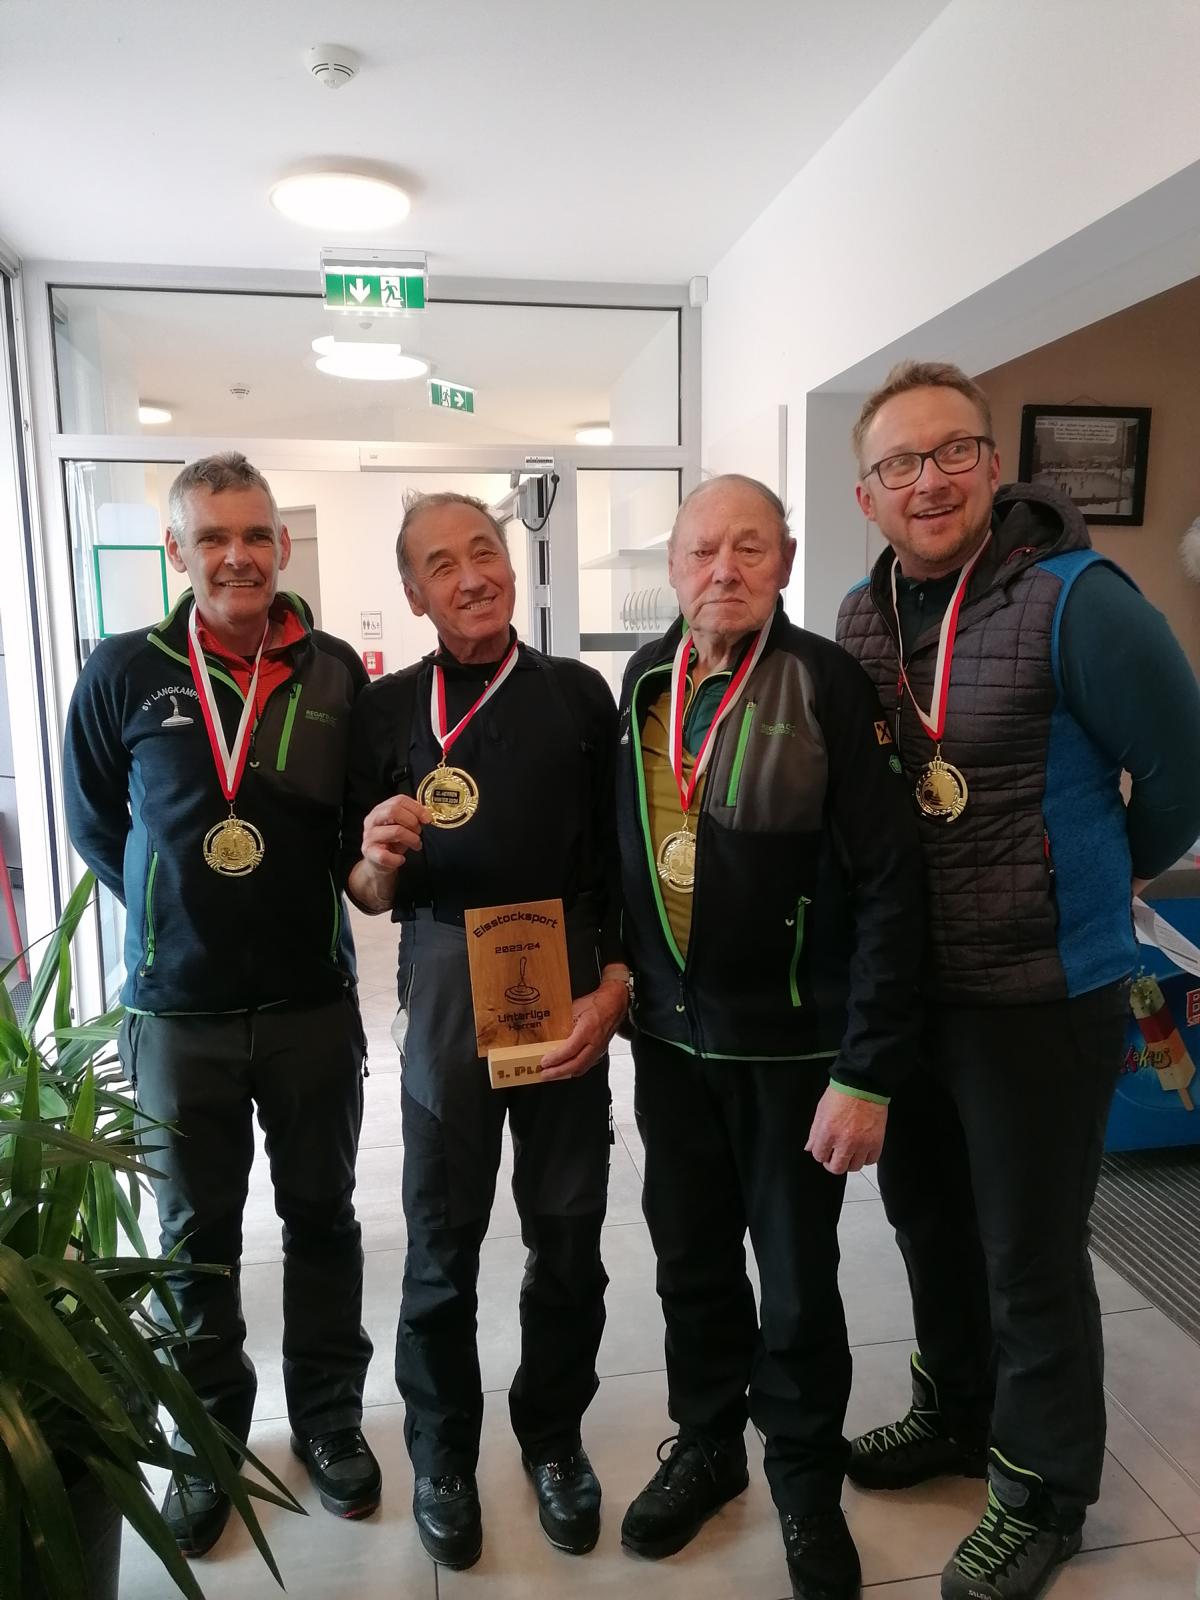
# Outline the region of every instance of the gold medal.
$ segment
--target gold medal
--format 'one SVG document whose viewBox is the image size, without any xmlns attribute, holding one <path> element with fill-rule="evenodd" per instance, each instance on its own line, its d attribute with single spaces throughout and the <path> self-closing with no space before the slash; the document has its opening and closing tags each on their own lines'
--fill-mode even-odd
<svg viewBox="0 0 1200 1600">
<path fill-rule="evenodd" d="M 422 780 L 417 791 L 417 801 L 432 813 L 432 825 L 441 828 L 454 828 L 465 824 L 476 812 L 479 802 L 479 791 L 474 779 L 464 769 L 441 764 Z"/>
<path fill-rule="evenodd" d="M 939 753 L 925 766 L 920 775 L 915 792 L 918 807 L 925 816 L 938 821 L 951 822 L 960 816 L 967 805 L 968 789 L 964 776 L 955 766 L 943 760 Z"/>
<path fill-rule="evenodd" d="M 242 876 L 254 870 L 263 859 L 265 848 L 262 836 L 258 829 L 232 814 L 209 830 L 204 839 L 203 851 L 206 864 L 221 875 Z"/>
<path fill-rule="evenodd" d="M 656 864 L 659 877 L 670 887 L 678 891 L 690 893 L 694 889 L 695 875 L 696 839 L 687 826 L 667 836 L 662 842 L 656 855 Z"/>
</svg>

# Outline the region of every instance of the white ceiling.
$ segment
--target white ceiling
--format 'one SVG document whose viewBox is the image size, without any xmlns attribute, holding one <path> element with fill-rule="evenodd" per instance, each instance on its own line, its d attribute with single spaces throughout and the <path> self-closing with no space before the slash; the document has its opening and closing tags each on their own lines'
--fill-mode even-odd
<svg viewBox="0 0 1200 1600">
<path fill-rule="evenodd" d="M 432 271 L 450 275 L 677 282 L 706 271 L 881 79 L 946 3 L 934 0 L 587 0 L 342 0 L 0 0 L 0 234 L 26 259 L 314 269 L 320 244 L 398 244 L 429 251 Z M 265 201 L 268 187 L 287 171 L 338 163 L 373 167 L 404 182 L 414 198 L 408 221 L 371 239 L 325 240 L 275 214 Z M 306 76 L 304 48 L 329 39 L 359 49 L 364 65 L 356 83 L 331 92 Z"/>
</svg>

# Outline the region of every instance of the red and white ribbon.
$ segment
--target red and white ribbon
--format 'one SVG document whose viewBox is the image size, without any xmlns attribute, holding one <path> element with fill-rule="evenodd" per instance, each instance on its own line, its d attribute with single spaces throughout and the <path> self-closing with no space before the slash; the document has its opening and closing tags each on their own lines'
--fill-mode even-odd
<svg viewBox="0 0 1200 1600">
<path fill-rule="evenodd" d="M 945 725 L 948 695 L 959 613 L 969 578 L 990 542 L 990 531 L 983 543 L 962 569 L 948 605 L 942 617 L 935 668 L 932 700 L 927 712 L 917 701 L 905 670 L 902 646 L 900 652 L 900 677 L 921 723 L 931 740 L 936 744 L 941 742 Z M 897 563 L 894 559 L 890 573 L 892 604 L 899 638 L 901 634 L 897 594 Z"/>
<path fill-rule="evenodd" d="M 188 652 L 193 679 L 199 695 L 203 717 L 224 797 L 232 805 L 243 776 L 250 743 L 250 735 L 255 713 L 255 701 L 261 656 L 269 633 L 270 623 L 268 618 L 254 661 L 253 671 L 232 748 L 228 744 L 218 710 L 207 665 L 197 632 L 197 608 L 193 602 L 188 625 Z"/>
<path fill-rule="evenodd" d="M 482 694 L 453 728 L 447 731 L 444 673 L 435 661 L 431 693 L 430 715 L 432 730 L 445 759 L 454 743 L 472 719 L 499 690 L 515 668 L 518 652 L 518 642 L 515 638 L 490 683 Z"/>
<path fill-rule="evenodd" d="M 683 734 L 687 673 L 693 647 L 690 635 L 686 630 L 675 653 L 672 667 L 670 705 L 671 761 L 684 814 L 688 813 L 699 781 L 708 763 L 719 726 L 733 708 L 764 650 L 774 617 L 773 613 L 761 627 L 753 645 L 732 677 L 697 753 L 690 778 L 685 779 Z"/>
</svg>

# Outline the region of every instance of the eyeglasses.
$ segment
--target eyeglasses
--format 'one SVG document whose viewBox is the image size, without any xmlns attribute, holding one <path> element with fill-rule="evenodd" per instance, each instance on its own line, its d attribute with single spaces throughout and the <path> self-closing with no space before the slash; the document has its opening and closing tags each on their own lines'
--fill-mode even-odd
<svg viewBox="0 0 1200 1600">
<path fill-rule="evenodd" d="M 987 436 L 966 436 L 949 440 L 932 450 L 923 452 L 912 451 L 890 456 L 875 463 L 862 474 L 864 480 L 874 473 L 878 474 L 881 484 L 888 489 L 899 489 L 917 482 L 921 475 L 926 461 L 932 459 L 940 470 L 947 475 L 962 474 L 974 468 L 979 462 L 983 444 L 993 448 L 995 441 Z"/>
</svg>

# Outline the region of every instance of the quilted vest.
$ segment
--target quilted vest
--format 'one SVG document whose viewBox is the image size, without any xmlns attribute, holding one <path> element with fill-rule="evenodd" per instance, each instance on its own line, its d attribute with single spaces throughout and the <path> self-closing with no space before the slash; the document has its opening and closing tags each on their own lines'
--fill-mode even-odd
<svg viewBox="0 0 1200 1600">
<path fill-rule="evenodd" d="M 961 608 L 941 755 L 963 773 L 970 791 L 965 811 L 951 823 L 918 816 L 926 867 L 930 937 L 925 989 L 931 999 L 951 1003 L 983 1005 L 1058 1000 L 1117 979 L 1129 971 L 1129 860 L 1117 771 L 1062 706 L 1056 676 L 1057 625 L 1070 583 L 1091 560 L 1086 527 L 1073 507 L 1032 486 L 1013 485 L 997 494 L 992 547 L 973 575 Z M 865 666 L 879 693 L 912 789 L 935 750 L 906 693 L 900 701 L 896 631 L 890 608 L 891 551 L 885 551 L 869 581 L 849 593 L 839 615 L 838 641 Z M 923 707 L 931 703 L 939 630 L 930 626 L 913 643 L 905 666 L 913 692 Z M 1069 881 L 1061 881 L 1059 854 L 1067 860 Z"/>
</svg>

